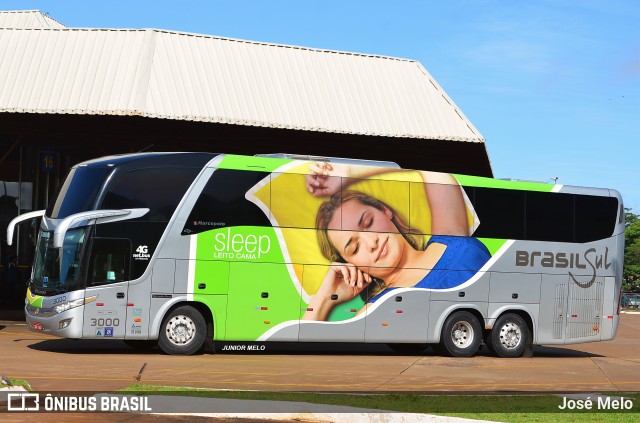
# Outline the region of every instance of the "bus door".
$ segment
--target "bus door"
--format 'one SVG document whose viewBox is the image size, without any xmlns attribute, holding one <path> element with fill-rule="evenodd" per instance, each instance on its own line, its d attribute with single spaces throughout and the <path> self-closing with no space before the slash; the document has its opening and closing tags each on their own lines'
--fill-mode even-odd
<svg viewBox="0 0 640 423">
<path fill-rule="evenodd" d="M 128 303 L 128 290 L 130 270 L 131 243 L 128 239 L 106 238 L 93 238 L 89 254 L 87 278 L 86 297 L 96 297 L 95 301 L 85 304 L 83 332 L 83 338 L 124 338 L 126 328 Z"/>
</svg>

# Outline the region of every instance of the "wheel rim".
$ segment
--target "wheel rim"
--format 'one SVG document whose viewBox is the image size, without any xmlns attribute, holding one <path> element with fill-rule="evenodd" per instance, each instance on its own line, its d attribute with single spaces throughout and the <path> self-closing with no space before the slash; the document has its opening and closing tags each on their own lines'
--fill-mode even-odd
<svg viewBox="0 0 640 423">
<path fill-rule="evenodd" d="M 474 337 L 474 331 L 472 325 L 467 322 L 462 321 L 455 324 L 452 329 L 451 334 L 451 339 L 454 344 L 459 348 L 465 348 L 469 346 L 473 341 Z"/>
<path fill-rule="evenodd" d="M 519 326 L 512 322 L 506 322 L 500 329 L 500 342 L 502 346 L 506 349 L 513 349 L 517 347 L 520 343 L 522 339 L 522 332 Z"/>
<path fill-rule="evenodd" d="M 194 321 L 190 317 L 183 315 L 179 315 L 171 318 L 166 325 L 166 329 L 167 339 L 173 344 L 179 346 L 183 346 L 189 343 L 195 337 L 196 331 L 196 326 Z"/>
</svg>

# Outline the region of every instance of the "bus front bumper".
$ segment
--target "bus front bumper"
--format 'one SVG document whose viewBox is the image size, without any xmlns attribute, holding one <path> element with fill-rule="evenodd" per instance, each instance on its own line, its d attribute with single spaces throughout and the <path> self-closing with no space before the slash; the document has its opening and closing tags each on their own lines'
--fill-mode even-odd
<svg viewBox="0 0 640 423">
<path fill-rule="evenodd" d="M 68 338 L 82 338 L 83 313 L 84 307 L 77 307 L 58 313 L 50 309 L 38 308 L 28 305 L 25 308 L 26 323 L 31 330 L 35 332 L 56 336 Z"/>
</svg>

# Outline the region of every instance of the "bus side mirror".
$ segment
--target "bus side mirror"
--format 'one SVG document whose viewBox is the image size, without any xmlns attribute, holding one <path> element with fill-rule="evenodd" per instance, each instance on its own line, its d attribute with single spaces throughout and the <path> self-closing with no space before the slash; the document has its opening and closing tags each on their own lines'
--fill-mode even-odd
<svg viewBox="0 0 640 423">
<path fill-rule="evenodd" d="M 37 211 L 29 212 L 18 216 L 11 220 L 7 227 L 7 245 L 11 246 L 13 242 L 13 237 L 15 226 L 19 223 L 29 219 L 38 218 L 44 216 L 46 210 L 39 210 Z"/>
</svg>

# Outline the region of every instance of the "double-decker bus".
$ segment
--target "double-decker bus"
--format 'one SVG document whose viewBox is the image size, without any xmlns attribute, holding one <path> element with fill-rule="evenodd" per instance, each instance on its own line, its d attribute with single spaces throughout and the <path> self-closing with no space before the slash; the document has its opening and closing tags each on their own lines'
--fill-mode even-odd
<svg viewBox="0 0 640 423">
<path fill-rule="evenodd" d="M 9 243 L 18 221 L 42 217 L 25 307 L 26 321 L 32 330 L 67 338 L 123 340 L 131 346 L 157 345 L 168 354 L 192 354 L 217 342 L 255 342 L 262 348 L 272 342 L 332 342 L 385 343 L 400 351 L 419 351 L 430 345 L 443 354 L 464 358 L 475 354 L 482 343 L 500 357 L 516 357 L 531 353 L 533 345 L 581 343 L 614 339 L 618 326 L 624 243 L 624 213 L 620 193 L 612 190 L 407 170 L 381 162 L 312 158 L 304 160 L 292 156 L 264 157 L 201 153 L 142 153 L 94 159 L 74 166 L 47 209 L 18 216 L 8 227 Z"/>
</svg>

